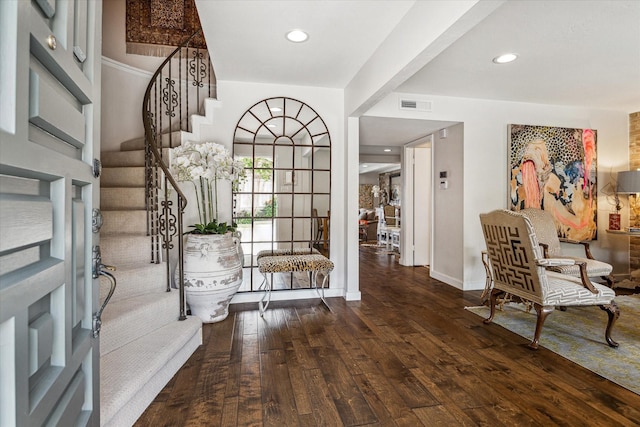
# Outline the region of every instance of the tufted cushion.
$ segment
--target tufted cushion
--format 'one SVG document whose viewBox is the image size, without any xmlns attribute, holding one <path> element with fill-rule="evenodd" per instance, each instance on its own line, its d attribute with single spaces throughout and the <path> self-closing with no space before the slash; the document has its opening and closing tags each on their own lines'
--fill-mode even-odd
<svg viewBox="0 0 640 427">
<path fill-rule="evenodd" d="M 584 287 L 580 279 L 551 271 L 547 271 L 548 288 L 546 296 L 542 302 L 543 305 L 556 306 L 597 305 L 604 304 L 608 304 L 615 298 L 615 291 L 606 286 L 592 282 L 598 293 L 594 294 L 588 289 Z"/>
<path fill-rule="evenodd" d="M 263 257 L 268 256 L 275 256 L 296 255 L 300 255 L 321 254 L 318 250 L 314 248 L 310 249 L 306 248 L 296 248 L 292 249 L 281 249 L 265 250 L 258 252 L 256 260 L 258 260 Z"/>
<path fill-rule="evenodd" d="M 264 274 L 269 273 L 296 272 L 299 271 L 324 271 L 328 273 L 333 270 L 334 266 L 333 262 L 322 255 L 316 254 L 310 255 L 297 255 L 275 256 L 264 256 L 258 259 L 258 263 L 259 271 Z"/>
</svg>

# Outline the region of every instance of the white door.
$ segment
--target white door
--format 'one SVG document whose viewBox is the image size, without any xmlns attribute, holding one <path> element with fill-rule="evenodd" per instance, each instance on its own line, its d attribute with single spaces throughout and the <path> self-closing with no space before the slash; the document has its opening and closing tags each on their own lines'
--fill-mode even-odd
<svg viewBox="0 0 640 427">
<path fill-rule="evenodd" d="M 51 425 L 62 426 L 99 425 L 99 360 L 98 341 L 92 334 L 92 318 L 98 303 L 98 281 L 92 278 L 92 247 L 98 243 L 98 234 L 92 231 L 92 210 L 98 207 L 99 180 L 93 176 L 93 159 L 99 156 L 101 2 L 92 0 L 2 0 L 0 4 L 0 209 L 0 426 L 28 426 Z"/>
<path fill-rule="evenodd" d="M 404 147 L 403 156 L 402 175 L 403 179 L 402 183 L 401 214 L 401 247 L 400 264 L 407 266 L 422 266 L 430 264 L 431 234 L 431 169 L 431 146 L 423 146 L 430 142 L 422 142 L 421 146 L 409 147 Z"/>
<path fill-rule="evenodd" d="M 414 151 L 414 173 L 413 177 L 414 183 L 413 205 L 414 211 L 414 256 L 413 265 L 428 265 L 430 261 L 431 238 L 430 234 L 431 226 L 431 190 L 432 186 L 431 173 L 431 147 L 416 147 Z"/>
</svg>

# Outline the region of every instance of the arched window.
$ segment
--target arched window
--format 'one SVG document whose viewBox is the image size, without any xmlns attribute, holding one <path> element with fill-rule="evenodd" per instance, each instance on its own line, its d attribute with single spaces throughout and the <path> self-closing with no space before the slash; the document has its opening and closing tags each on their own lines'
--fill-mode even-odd
<svg viewBox="0 0 640 427">
<path fill-rule="evenodd" d="M 247 179 L 233 190 L 233 218 L 242 234 L 242 247 L 244 254 L 244 280 L 239 292 L 248 292 L 257 290 L 263 279 L 257 268 L 257 255 L 262 250 L 285 249 L 316 249 L 328 256 L 328 247 L 331 180 L 331 139 L 325 123 L 315 110 L 303 102 L 287 97 L 275 97 L 260 101 L 247 110 L 239 120 L 234 134 L 233 147 L 234 158 L 243 162 L 247 171 Z M 275 290 L 309 287 L 308 275 L 289 273 L 272 282 Z"/>
</svg>

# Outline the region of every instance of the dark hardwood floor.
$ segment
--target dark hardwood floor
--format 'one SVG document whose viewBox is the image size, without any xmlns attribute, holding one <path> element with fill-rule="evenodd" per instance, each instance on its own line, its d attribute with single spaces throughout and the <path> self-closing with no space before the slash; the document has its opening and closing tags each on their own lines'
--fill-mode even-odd
<svg viewBox="0 0 640 427">
<path fill-rule="evenodd" d="M 635 426 L 640 425 L 640 396 L 629 391 L 543 348 L 533 352 L 525 346 L 529 341 L 496 325 L 484 325 L 479 317 L 465 310 L 463 306 L 478 305 L 480 292 L 463 292 L 429 278 L 427 267 L 401 267 L 393 256 L 377 254 L 375 248 L 361 246 L 360 269 L 361 302 L 346 302 L 341 298 L 329 299 L 332 314 L 316 300 L 288 303 L 272 303 L 264 318 L 260 318 L 256 307 L 236 307 L 225 321 L 203 326 L 204 343 L 159 395 L 137 422 L 136 426 L 408 426 L 520 426 Z"/>
</svg>

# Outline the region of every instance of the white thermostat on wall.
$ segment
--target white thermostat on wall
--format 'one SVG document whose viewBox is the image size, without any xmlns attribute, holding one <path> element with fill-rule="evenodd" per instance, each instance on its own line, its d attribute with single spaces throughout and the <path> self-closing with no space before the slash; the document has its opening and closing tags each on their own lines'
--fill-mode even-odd
<svg viewBox="0 0 640 427">
<path fill-rule="evenodd" d="M 448 187 L 448 180 L 446 179 L 448 175 L 447 171 L 440 171 L 439 174 L 439 188 L 442 189 L 447 189 Z"/>
</svg>

